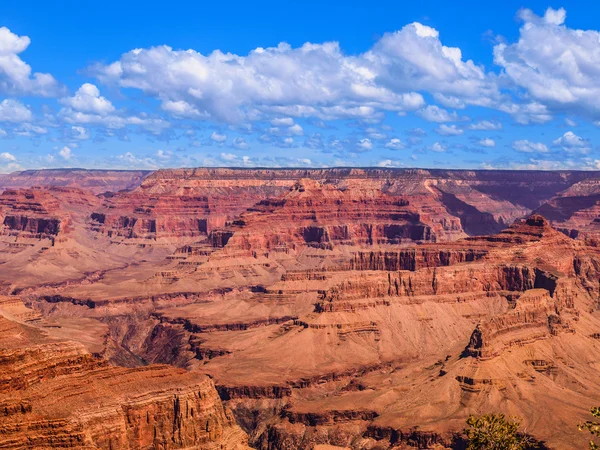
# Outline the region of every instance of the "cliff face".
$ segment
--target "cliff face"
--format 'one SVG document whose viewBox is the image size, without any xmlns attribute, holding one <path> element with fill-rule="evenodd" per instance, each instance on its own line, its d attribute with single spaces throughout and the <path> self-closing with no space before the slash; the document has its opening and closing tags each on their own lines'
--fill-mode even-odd
<svg viewBox="0 0 600 450">
<path fill-rule="evenodd" d="M 236 425 L 233 416 L 223 407 L 211 380 L 204 376 L 190 373 L 167 366 L 149 366 L 137 369 L 118 368 L 90 355 L 81 344 L 65 341 L 40 343 L 49 339 L 44 333 L 30 326 L 11 321 L 0 314 L 0 447 L 5 448 L 48 448 L 133 449 L 156 448 L 169 449 L 184 448 L 245 449 L 247 440 L 245 433 Z M 0 306 L 1 313 L 9 302 L 3 302 Z M 14 309 L 14 300 L 10 306 Z"/>
<path fill-rule="evenodd" d="M 129 191 L 97 194 L 69 187 L 6 189 L 0 199 L 0 306 L 5 319 L 0 324 L 0 414 L 5 411 L 0 437 L 10 436 L 13 449 L 33 441 L 38 445 L 89 448 L 226 448 L 244 444 L 243 426 L 252 446 L 263 449 L 310 449 L 322 444 L 358 449 L 449 446 L 468 414 L 495 411 L 521 416 L 528 431 L 558 449 L 586 444 L 573 425 L 586 417 L 587 407 L 600 402 L 598 395 L 600 255 L 588 222 L 595 220 L 595 173 L 448 171 L 358 169 L 284 170 L 184 169 L 154 172 Z"/>
</svg>

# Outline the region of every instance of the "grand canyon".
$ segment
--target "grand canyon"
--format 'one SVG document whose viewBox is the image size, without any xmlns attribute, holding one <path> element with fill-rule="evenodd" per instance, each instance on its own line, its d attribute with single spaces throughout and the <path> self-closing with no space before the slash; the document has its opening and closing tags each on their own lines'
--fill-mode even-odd
<svg viewBox="0 0 600 450">
<path fill-rule="evenodd" d="M 462 434 L 468 414 L 501 413 L 522 418 L 522 428 L 546 449 L 584 448 L 589 438 L 576 427 L 600 401 L 600 171 L 476 171 L 404 169 L 247 169 L 201 168 L 150 171 L 48 170 L 26 171 L 0 176 L 0 448 L 171 449 L 183 448 L 272 450 L 430 448 L 465 448 Z"/>
</svg>

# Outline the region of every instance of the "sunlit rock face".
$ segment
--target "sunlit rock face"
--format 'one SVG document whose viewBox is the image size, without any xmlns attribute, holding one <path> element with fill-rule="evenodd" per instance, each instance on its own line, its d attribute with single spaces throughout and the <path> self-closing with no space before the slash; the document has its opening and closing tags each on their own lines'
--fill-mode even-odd
<svg viewBox="0 0 600 450">
<path fill-rule="evenodd" d="M 529 433 L 557 448 L 587 445 L 575 425 L 598 398 L 600 255 L 596 227 L 597 174 L 589 172 L 520 172 L 360 169 L 283 170 L 267 169 L 180 169 L 103 179 L 107 188 L 87 187 L 99 174 L 61 171 L 54 178 L 44 172 L 46 185 L 5 186 L 0 197 L 0 408 L 6 414 L 0 432 L 17 449 L 31 435 L 36 445 L 87 448 L 213 448 L 310 449 L 320 444 L 365 449 L 401 446 L 449 446 L 470 413 L 501 412 L 522 417 Z"/>
</svg>

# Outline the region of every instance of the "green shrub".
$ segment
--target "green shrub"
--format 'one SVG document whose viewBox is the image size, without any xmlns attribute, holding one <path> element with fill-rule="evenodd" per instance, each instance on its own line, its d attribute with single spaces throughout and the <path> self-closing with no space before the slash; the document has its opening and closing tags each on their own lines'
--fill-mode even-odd
<svg viewBox="0 0 600 450">
<path fill-rule="evenodd" d="M 532 448 L 533 443 L 530 438 L 523 434 L 519 433 L 520 419 L 515 417 L 507 418 L 502 414 L 488 414 L 480 416 L 475 416 L 471 415 L 467 420 L 468 428 L 464 431 L 468 440 L 468 445 L 467 450 L 524 450 L 528 448 Z"/>
<path fill-rule="evenodd" d="M 600 424 L 597 422 L 588 421 L 578 425 L 580 431 L 587 430 L 593 435 L 591 437 L 600 436 Z M 590 409 L 592 416 L 596 418 L 600 418 L 600 408 L 594 407 Z M 590 450 L 600 450 L 600 446 L 594 443 L 593 439 L 591 439 L 589 445 Z"/>
</svg>

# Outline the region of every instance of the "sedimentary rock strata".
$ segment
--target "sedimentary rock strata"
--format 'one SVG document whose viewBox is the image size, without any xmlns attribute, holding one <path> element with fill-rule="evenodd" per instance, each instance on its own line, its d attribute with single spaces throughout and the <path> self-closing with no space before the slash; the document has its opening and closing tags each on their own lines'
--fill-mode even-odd
<svg viewBox="0 0 600 450">
<path fill-rule="evenodd" d="M 355 449 L 452 446 L 470 413 L 501 412 L 522 417 L 529 433 L 558 449 L 586 444 L 575 423 L 586 419 L 588 407 L 598 404 L 600 253 L 594 237 L 598 172 L 521 172 L 358 169 L 288 170 L 180 169 L 129 177 L 128 191 L 74 188 L 63 171 L 53 187 L 6 188 L 0 198 L 0 311 L 4 318 L 0 322 L 0 411 L 6 412 L 0 433 L 10 449 L 25 445 L 91 448 L 231 448 L 245 445 L 245 433 L 254 449 L 310 449 L 323 444 Z"/>
<path fill-rule="evenodd" d="M 0 442 L 1 448 L 107 448 L 187 448 L 246 449 L 247 437 L 236 424 L 230 412 L 223 407 L 211 380 L 204 376 L 162 365 L 128 369 L 111 366 L 105 361 L 89 354 L 81 344 L 68 341 L 56 340 L 31 326 L 12 321 L 0 314 Z M 3 303 L 0 311 L 4 313 L 7 304 Z"/>
</svg>

